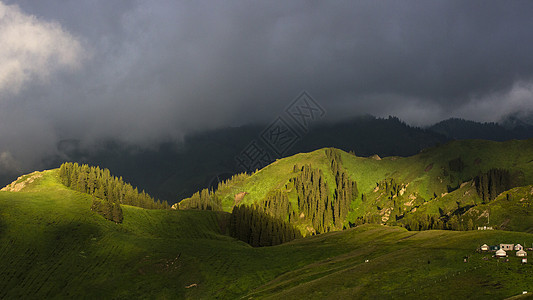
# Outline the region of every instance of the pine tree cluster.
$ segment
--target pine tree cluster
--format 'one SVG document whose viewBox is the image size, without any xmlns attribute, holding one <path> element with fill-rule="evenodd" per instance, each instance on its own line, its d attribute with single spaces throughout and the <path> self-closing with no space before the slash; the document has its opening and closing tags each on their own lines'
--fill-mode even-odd
<svg viewBox="0 0 533 300">
<path fill-rule="evenodd" d="M 328 232 L 335 227 L 335 219 L 337 222 L 340 220 L 335 218 L 333 197 L 329 195 L 329 190 L 321 170 L 312 168 L 309 164 L 301 167 L 300 172 L 297 176 L 291 179 L 297 194 L 298 211 L 303 214 L 303 218 L 311 223 L 317 233 L 321 233 Z M 291 218 L 291 221 L 296 221 L 295 218 Z"/>
<path fill-rule="evenodd" d="M 155 200 L 149 195 L 143 191 L 139 193 L 137 188 L 133 188 L 130 184 L 123 181 L 122 177 L 118 178 L 111 175 L 109 169 L 100 169 L 99 167 L 89 166 L 85 164 L 81 165 L 77 163 L 65 163 L 61 165 L 59 172 L 60 180 L 64 185 L 80 192 L 86 193 L 108 202 L 113 203 L 135 206 L 147 209 L 168 209 L 169 207 L 166 201 Z"/>
<path fill-rule="evenodd" d="M 293 169 L 294 175 L 284 189 L 276 189 L 268 192 L 264 200 L 253 205 L 253 209 L 274 218 L 294 225 L 303 223 L 311 224 L 316 233 L 323 233 L 342 228 L 352 202 L 358 196 L 357 183 L 350 179 L 348 174 L 342 166 L 341 155 L 337 149 L 326 149 L 326 154 L 329 160 L 331 171 L 335 180 L 333 192 L 328 188 L 325 177 L 321 170 L 313 168 L 309 165 L 299 167 L 295 165 Z M 196 193 L 191 197 L 180 202 L 179 207 L 181 209 L 222 210 L 221 199 L 216 195 L 223 189 L 230 188 L 233 183 L 246 179 L 248 175 L 239 173 L 226 182 L 220 184 L 217 191 L 213 192 L 206 189 Z M 289 202 L 289 195 L 287 190 L 294 188 L 298 204 Z"/>
<path fill-rule="evenodd" d="M 487 203 L 493 200 L 501 193 L 513 187 L 512 182 L 511 176 L 509 171 L 504 169 L 492 169 L 487 172 L 480 174 L 474 178 L 475 187 L 478 194 L 482 199 L 483 203 Z"/>
<path fill-rule="evenodd" d="M 356 182 L 350 179 L 349 175 L 342 166 L 342 160 L 340 151 L 334 148 L 326 149 L 326 155 L 330 161 L 330 166 L 335 178 L 336 187 L 334 192 L 333 207 L 333 220 L 337 228 L 341 227 L 350 209 L 351 203 L 358 195 L 358 191 Z"/>
<path fill-rule="evenodd" d="M 122 223 L 123 219 L 123 214 L 121 206 L 117 203 L 113 203 L 107 200 L 102 200 L 98 199 L 93 195 L 91 210 L 96 212 L 101 215 L 105 218 L 112 221 L 116 223 Z"/>
<path fill-rule="evenodd" d="M 273 246 L 287 242 L 302 237 L 301 232 L 289 223 L 273 217 L 261 211 L 257 207 L 242 205 L 240 206 L 234 206 L 230 219 L 230 235 L 255 247 Z"/>
<path fill-rule="evenodd" d="M 391 178 L 380 181 L 377 185 L 381 190 L 383 188 L 388 198 L 388 199 L 392 200 L 395 196 L 398 197 L 400 196 L 401 185 L 396 182 L 394 178 Z"/>
<path fill-rule="evenodd" d="M 463 231 L 474 230 L 475 228 L 472 218 L 457 216 L 459 215 L 452 215 L 446 222 L 442 229 L 454 230 L 459 231 Z M 432 229 L 434 228 L 429 228 Z M 437 228 L 440 229 L 442 228 Z"/>
<path fill-rule="evenodd" d="M 407 229 L 411 231 L 418 231 L 436 229 L 447 229 L 448 226 L 445 221 L 438 216 L 424 214 L 426 215 L 421 215 L 416 217 L 412 217 L 407 220 L 403 225 Z"/>
<path fill-rule="evenodd" d="M 288 221 L 295 220 L 296 214 L 288 198 L 288 194 L 285 192 L 280 190 L 276 190 L 268 193 L 265 200 L 255 205 L 256 208 L 265 213 L 266 213 L 275 218 Z"/>
<path fill-rule="evenodd" d="M 224 190 L 239 182 L 241 182 L 243 181 L 250 176 L 245 172 L 241 173 L 239 173 L 234 175 L 230 178 L 219 183 L 216 189 L 218 191 Z"/>
<path fill-rule="evenodd" d="M 234 174 L 231 178 L 219 183 L 216 189 L 216 192 L 211 190 L 205 189 L 199 192 L 194 193 L 190 198 L 184 199 L 178 203 L 178 209 L 191 209 L 223 211 L 221 200 L 217 194 L 226 192 L 230 188 L 235 184 L 244 180 L 250 176 L 245 173 Z"/>
<path fill-rule="evenodd" d="M 213 192 L 207 189 L 203 189 L 201 192 L 197 192 L 189 198 L 184 200 L 179 203 L 179 209 L 190 209 L 209 210 L 222 211 L 222 204 L 220 198 Z"/>
<path fill-rule="evenodd" d="M 324 175 L 320 169 L 314 169 L 309 165 L 305 165 L 300 168 L 295 166 L 294 171 L 299 173 L 289 181 L 293 183 L 297 194 L 299 212 L 303 213 L 303 217 L 310 222 L 317 233 L 322 233 L 337 229 L 342 229 L 344 221 L 350 209 L 351 202 L 358 196 L 357 183 L 350 179 L 348 174 L 342 166 L 342 159 L 339 151 L 333 148 L 325 149 L 329 161 L 330 167 L 335 179 L 335 185 L 333 194 L 330 194 Z M 291 222 L 296 221 L 293 213 L 289 218 Z"/>
</svg>

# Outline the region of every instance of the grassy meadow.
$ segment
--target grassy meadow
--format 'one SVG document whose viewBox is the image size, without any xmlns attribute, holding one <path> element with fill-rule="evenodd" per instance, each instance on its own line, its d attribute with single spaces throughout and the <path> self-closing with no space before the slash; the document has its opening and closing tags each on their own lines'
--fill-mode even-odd
<svg viewBox="0 0 533 300">
<path fill-rule="evenodd" d="M 90 211 L 91 197 L 68 189 L 58 183 L 56 170 L 42 172 L 41 176 L 18 192 L 0 192 L 0 299 L 57 298 L 79 298 L 238 299 L 285 298 L 289 299 L 360 298 L 442 298 L 459 297 L 482 298 L 486 297 L 503 298 L 519 294 L 524 290 L 533 291 L 533 264 L 521 265 L 516 257 L 510 257 L 509 263 L 475 251 L 481 244 L 512 243 L 533 244 L 533 234 L 501 231 L 470 231 L 466 232 L 438 231 L 410 232 L 402 228 L 379 225 L 363 225 L 352 229 L 305 238 L 274 247 L 254 248 L 225 234 L 226 212 L 146 210 L 123 205 L 124 224 L 116 224 Z"/>
</svg>

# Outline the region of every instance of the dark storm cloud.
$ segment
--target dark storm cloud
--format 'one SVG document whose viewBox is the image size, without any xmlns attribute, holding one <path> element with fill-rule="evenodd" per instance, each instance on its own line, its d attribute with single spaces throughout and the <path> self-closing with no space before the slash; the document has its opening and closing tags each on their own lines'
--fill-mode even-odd
<svg viewBox="0 0 533 300">
<path fill-rule="evenodd" d="M 451 116 L 494 122 L 508 113 L 533 109 L 533 23 L 531 2 L 461 1 L 417 1 L 317 2 L 303 1 L 277 2 L 183 1 L 9 1 L 1 6 L 4 11 L 19 9 L 18 23 L 10 19 L 0 24 L 0 39 L 5 37 L 6 27 L 29 23 L 46 33 L 48 43 L 24 43 L 7 54 L 0 49 L 0 60 L 14 63 L 15 69 L 7 69 L 0 65 L 0 151 L 8 166 L 19 166 L 36 154 L 53 152 L 58 138 L 80 138 L 87 142 L 103 138 L 116 138 L 145 145 L 160 139 L 179 138 L 187 132 L 254 121 L 270 121 L 302 90 L 307 90 L 327 109 L 329 118 L 338 119 L 357 114 L 396 115 L 414 124 L 427 124 Z M 22 40 L 35 40 L 33 36 L 21 31 L 17 36 Z M 30 56 L 39 64 L 19 67 Z M 3 72 L 10 75 L 11 81 L 1 81 Z M 21 54 L 14 62 L 12 53 Z M 6 160 L 19 160 L 18 164 Z"/>
</svg>

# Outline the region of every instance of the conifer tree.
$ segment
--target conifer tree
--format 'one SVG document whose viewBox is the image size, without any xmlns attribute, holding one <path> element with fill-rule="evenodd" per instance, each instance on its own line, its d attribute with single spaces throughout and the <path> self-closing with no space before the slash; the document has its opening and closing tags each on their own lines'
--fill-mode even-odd
<svg viewBox="0 0 533 300">
<path fill-rule="evenodd" d="M 116 223 L 122 223 L 123 219 L 123 213 L 121 208 L 119 204 L 117 203 L 113 203 L 112 214 L 112 220 Z"/>
<path fill-rule="evenodd" d="M 242 205 L 233 207 L 231 218 L 230 216 L 230 231 L 231 235 L 241 240 L 246 242 L 255 247 L 276 245 L 284 241 L 288 241 L 302 236 L 295 233 L 297 230 L 291 225 L 281 220 L 275 218 L 261 211 L 255 206 L 250 206 Z M 285 235 L 286 240 L 282 239 Z"/>
<path fill-rule="evenodd" d="M 103 200 L 107 200 L 113 203 L 119 203 L 147 208 L 168 208 L 168 203 L 155 200 L 144 192 L 140 194 L 136 188 L 134 189 L 128 184 L 124 182 L 122 178 L 118 178 L 112 175 L 108 169 L 101 169 L 98 167 L 90 167 L 86 164 L 82 165 L 75 163 L 65 163 L 61 165 L 59 172 L 60 180 L 64 185 L 80 192 L 87 193 Z"/>
</svg>

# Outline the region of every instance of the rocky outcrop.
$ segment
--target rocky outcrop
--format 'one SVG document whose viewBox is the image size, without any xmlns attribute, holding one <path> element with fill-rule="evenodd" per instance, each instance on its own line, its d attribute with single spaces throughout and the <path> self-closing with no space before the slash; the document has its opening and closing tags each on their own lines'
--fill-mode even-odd
<svg viewBox="0 0 533 300">
<path fill-rule="evenodd" d="M 17 192 L 21 191 L 22 190 L 28 185 L 32 183 L 43 175 L 42 172 L 40 172 L 36 171 L 28 175 L 25 175 L 18 178 L 13 182 L 0 190 L 0 191 Z"/>
</svg>

